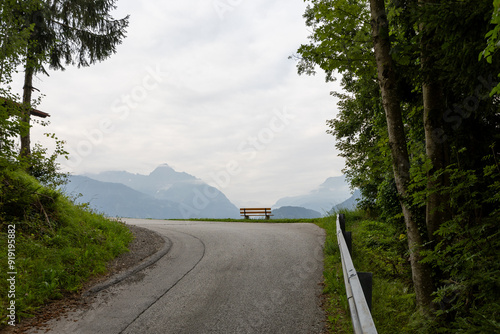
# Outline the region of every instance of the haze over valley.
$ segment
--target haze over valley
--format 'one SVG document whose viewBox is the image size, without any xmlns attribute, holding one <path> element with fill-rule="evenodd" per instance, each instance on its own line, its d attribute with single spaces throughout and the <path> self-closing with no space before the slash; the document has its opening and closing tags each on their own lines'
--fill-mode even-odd
<svg viewBox="0 0 500 334">
<path fill-rule="evenodd" d="M 239 205 L 235 204 L 220 190 L 208 184 L 202 180 L 188 173 L 176 171 L 166 163 L 155 168 L 149 175 L 136 174 L 123 171 L 108 171 L 95 174 L 73 175 L 69 177 L 69 181 L 62 189 L 79 203 L 87 203 L 92 209 L 114 217 L 173 219 L 208 218 L 241 218 L 239 214 Z M 258 206 L 272 207 L 276 218 L 313 218 L 320 217 L 331 211 L 333 207 L 353 196 L 343 176 L 329 178 L 323 183 L 306 194 L 277 199 L 276 203 L 259 204 Z"/>
</svg>

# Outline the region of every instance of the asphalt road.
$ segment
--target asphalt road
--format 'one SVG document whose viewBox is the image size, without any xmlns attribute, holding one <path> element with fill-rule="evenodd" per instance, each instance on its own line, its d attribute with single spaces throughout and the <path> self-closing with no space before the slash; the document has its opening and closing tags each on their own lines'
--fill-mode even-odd
<svg viewBox="0 0 500 334">
<path fill-rule="evenodd" d="M 223 223 L 219 222 L 192 222 L 126 219 L 127 223 L 149 228 L 168 238 L 171 242 L 170 251 L 153 265 L 96 294 L 89 308 L 71 313 L 67 318 L 50 323 L 50 333 L 84 333 L 101 334 L 124 333 L 131 334 L 146 333 L 322 333 L 325 317 L 320 306 L 320 299 L 323 264 L 324 231 L 312 224 Z"/>
</svg>

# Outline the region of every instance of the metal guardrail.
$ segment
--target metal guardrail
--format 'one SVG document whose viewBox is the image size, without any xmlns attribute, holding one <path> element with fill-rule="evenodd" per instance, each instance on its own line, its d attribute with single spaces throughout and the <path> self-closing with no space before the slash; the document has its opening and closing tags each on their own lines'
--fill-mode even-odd
<svg viewBox="0 0 500 334">
<path fill-rule="evenodd" d="M 354 267 L 348 246 L 344 237 L 345 229 L 345 222 L 343 221 L 342 222 L 343 227 L 341 227 L 341 222 L 344 218 L 337 214 L 336 229 L 338 242 L 341 255 L 343 273 L 348 301 L 353 325 L 354 333 L 371 334 L 378 333 L 372 318 L 371 312 L 360 281 L 360 278 Z"/>
</svg>

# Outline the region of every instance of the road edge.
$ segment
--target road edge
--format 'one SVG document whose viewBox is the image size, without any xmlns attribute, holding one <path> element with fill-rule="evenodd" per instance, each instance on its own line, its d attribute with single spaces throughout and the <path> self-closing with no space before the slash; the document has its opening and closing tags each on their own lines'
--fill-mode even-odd
<svg viewBox="0 0 500 334">
<path fill-rule="evenodd" d="M 136 273 L 152 265 L 164 256 L 170 251 L 172 245 L 172 241 L 166 236 L 162 236 L 158 233 L 154 231 L 150 230 L 152 232 L 161 236 L 165 241 L 163 248 L 151 255 L 134 267 L 119 273 L 113 276 L 105 282 L 99 283 L 93 286 L 82 294 L 84 297 L 89 296 L 105 289 L 122 281 Z"/>
</svg>

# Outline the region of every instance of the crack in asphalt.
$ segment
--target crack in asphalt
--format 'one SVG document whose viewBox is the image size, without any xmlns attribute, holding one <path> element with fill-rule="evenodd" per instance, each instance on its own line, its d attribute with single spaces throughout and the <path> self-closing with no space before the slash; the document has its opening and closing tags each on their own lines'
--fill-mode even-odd
<svg viewBox="0 0 500 334">
<path fill-rule="evenodd" d="M 172 285 L 157 298 L 141 312 L 124 328 L 119 332 L 119 334 L 123 333 L 135 322 L 149 309 L 153 306 L 162 298 L 173 288 L 191 272 L 201 261 L 205 255 L 206 246 L 204 242 L 199 238 L 191 234 L 183 232 L 176 231 L 177 233 L 181 233 L 192 237 L 198 240 L 202 245 L 203 251 L 201 256 L 195 264 L 181 277 Z M 158 258 L 155 262 L 160 258 L 166 255 L 168 252 L 162 256 Z M 173 247 L 173 242 L 172 245 Z M 136 271 L 137 272 L 140 270 Z"/>
</svg>

